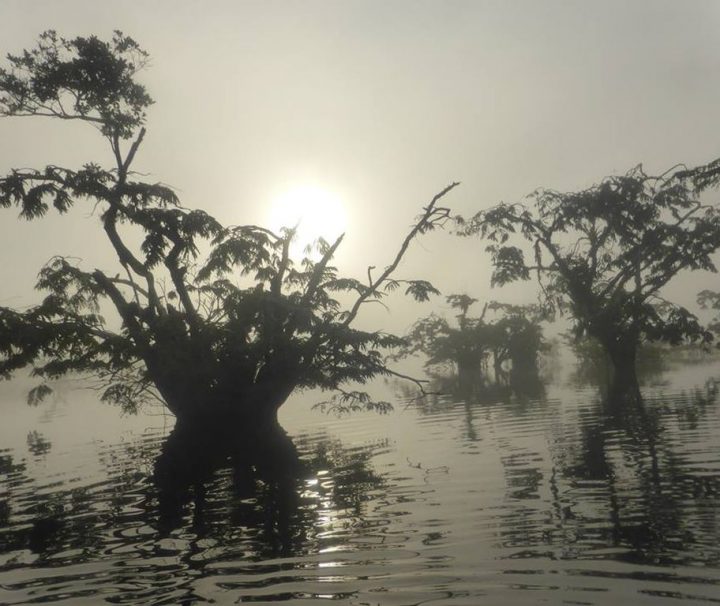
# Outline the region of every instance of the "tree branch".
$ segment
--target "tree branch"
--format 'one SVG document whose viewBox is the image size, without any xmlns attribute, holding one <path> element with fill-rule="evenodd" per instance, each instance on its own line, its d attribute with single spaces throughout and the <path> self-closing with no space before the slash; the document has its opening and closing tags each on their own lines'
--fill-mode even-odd
<svg viewBox="0 0 720 606">
<path fill-rule="evenodd" d="M 433 197 L 430 203 L 425 207 L 424 212 L 404 239 L 393 261 L 377 279 L 370 284 L 367 290 L 358 297 L 342 325 L 346 328 L 353 322 L 362 304 L 372 295 L 377 293 L 378 289 L 395 270 L 405 254 L 411 242 L 417 235 L 430 229 L 435 225 L 449 218 L 449 208 L 436 207 L 436 203 L 461 183 L 453 182 Z"/>
<path fill-rule="evenodd" d="M 97 269 L 92 273 L 98 284 L 105 292 L 115 306 L 124 324 L 137 347 L 147 355 L 149 352 L 150 347 L 144 331 L 132 309 L 131 304 L 127 302 L 120 291 L 111 280 L 101 271 Z"/>
<path fill-rule="evenodd" d="M 142 127 L 138 135 L 138 136 L 132 144 L 127 156 L 125 160 L 122 165 L 122 170 L 124 175 L 127 175 L 127 172 L 143 140 L 146 133 L 146 128 Z"/>
</svg>

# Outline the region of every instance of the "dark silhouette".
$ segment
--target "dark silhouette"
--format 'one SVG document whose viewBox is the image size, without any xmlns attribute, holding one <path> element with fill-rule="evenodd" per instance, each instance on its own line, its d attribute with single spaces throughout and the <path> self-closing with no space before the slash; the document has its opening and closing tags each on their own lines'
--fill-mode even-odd
<svg viewBox="0 0 720 606">
<path fill-rule="evenodd" d="M 718 475 L 704 475 L 686 464 L 684 458 L 675 452 L 676 444 L 666 439 L 667 425 L 675 418 L 679 420 L 690 416 L 696 419 L 717 403 L 717 390 L 714 381 L 710 381 L 702 388 L 698 388 L 684 398 L 676 398 L 672 401 L 619 400 L 610 395 L 601 397 L 587 413 L 596 420 L 582 423 L 580 448 L 574 452 L 565 450 L 562 444 L 557 444 L 558 473 L 568 485 L 584 482 L 603 487 L 602 493 L 607 497 L 607 524 L 591 524 L 585 517 L 592 508 L 562 497 L 559 492 L 554 493 L 556 511 L 562 512 L 562 524 L 586 535 L 600 528 L 606 542 L 619 547 L 627 547 L 627 552 L 619 557 L 628 561 L 644 562 L 649 560 L 667 565 L 683 564 L 689 555 L 676 547 L 680 542 L 703 542 L 703 535 L 717 536 L 717 524 L 702 530 L 687 524 L 693 510 L 713 501 L 718 489 Z"/>
<path fill-rule="evenodd" d="M 189 423 L 205 423 L 207 418 L 264 436 L 277 428 L 276 412 L 296 387 L 317 387 L 337 393 L 327 404 L 331 408 L 388 410 L 390 403 L 372 401 L 364 392 L 344 390 L 348 382 L 363 383 L 374 376 L 395 374 L 384 362 L 383 351 L 402 343 L 398 337 L 383 332 L 358 330 L 352 326 L 361 307 L 400 287 L 418 301 L 438 292 L 425 280 L 398 280 L 392 276 L 414 238 L 442 226 L 450 212 L 437 204 L 457 183 L 439 192 L 424 208 L 384 270 L 373 276 L 369 268 L 367 282 L 340 277 L 330 263 L 343 237 L 331 244 L 319 240 L 316 257 L 294 264 L 289 252 L 295 230 L 287 228 L 278 234 L 254 225 L 226 227 L 203 211 L 183 208 L 171 187 L 139 180 L 132 166 L 146 134 L 145 113 L 153 100 L 135 78 L 149 58 L 134 40 L 117 32 L 109 43 L 94 37 L 66 40 L 48 30 L 34 49 L 8 57 L 10 68 L 0 70 L 0 116 L 42 116 L 96 126 L 108 143 L 116 164 L 107 169 L 91 161 L 78 170 L 49 166 L 40 170 L 18 169 L 0 180 L 0 207 L 17 206 L 25 220 L 44 216 L 52 206 L 61 214 L 82 199 L 93 206 L 119 263 L 116 273 L 83 268 L 65 257 L 54 257 L 40 272 L 37 287 L 48 294 L 40 304 L 23 312 L 0 307 L 0 377 L 32 364 L 33 374 L 47 381 L 71 373 L 89 374 L 101 380 L 101 398 L 131 411 L 146 399 L 160 399 L 178 418 Z M 31 404 L 42 399 L 52 388 L 44 381 L 29 394 Z M 119 316 L 120 331 L 99 314 L 113 307 Z M 134 248 L 127 227 L 142 235 L 140 246 Z M 352 295 L 345 308 L 334 297 L 338 292 Z"/>
<path fill-rule="evenodd" d="M 588 337 L 579 338 L 572 334 L 567 334 L 566 339 L 574 356 L 575 366 L 569 376 L 569 383 L 575 387 L 590 385 L 597 386 L 603 396 L 607 397 L 609 393 L 620 390 L 620 386 L 615 385 L 612 363 L 601 344 L 595 339 Z M 638 347 L 636 362 L 636 375 L 639 385 L 661 380 L 664 372 L 668 369 L 667 351 L 659 346 L 654 344 L 641 343 Z"/>
<path fill-rule="evenodd" d="M 697 300 L 700 306 L 704 309 L 711 309 L 720 312 L 720 292 L 707 289 L 705 289 L 698 294 Z M 720 314 L 717 314 L 711 321 L 708 326 L 709 331 L 710 330 L 716 335 L 720 334 Z"/>
<path fill-rule="evenodd" d="M 538 363 L 539 355 L 545 348 L 540 323 L 543 319 L 542 310 L 537 306 L 517 306 L 493 302 L 485 304 L 480 315 L 476 317 L 468 316 L 469 309 L 477 300 L 465 294 L 447 296 L 448 303 L 458 311 L 456 328 L 443 317 L 433 314 L 417 321 L 406 336 L 407 346 L 400 350 L 399 355 L 404 356 L 420 353 L 427 357 L 425 367 L 446 392 L 449 383 L 457 382 L 456 389 L 450 390 L 463 397 L 472 397 L 473 393 L 507 385 L 523 389 L 528 385 L 531 392 L 537 391 L 533 387 L 540 383 Z M 452 369 L 450 379 L 440 370 L 448 365 Z M 487 318 L 488 310 L 495 313 L 494 319 Z"/>
<path fill-rule="evenodd" d="M 184 525 L 188 509 L 192 505 L 192 525 L 199 536 L 219 536 L 218 527 L 256 529 L 256 543 L 263 556 L 284 556 L 302 553 L 308 542 L 312 542 L 317 512 L 302 496 L 305 479 L 315 477 L 319 470 L 323 470 L 325 483 L 332 486 L 332 491 L 325 496 L 337 509 L 354 511 L 360 517 L 369 491 L 379 489 L 384 480 L 374 472 L 369 462 L 372 451 L 367 449 L 351 456 L 337 443 L 325 439 L 311 446 L 299 439 L 304 456 L 300 455 L 293 441 L 286 434 L 277 434 L 269 441 L 261 440 L 256 443 L 242 443 L 237 440 L 237 432 L 228 431 L 226 435 L 209 439 L 208 432 L 200 428 L 176 427 L 166 441 L 155 463 L 153 477 L 158 497 L 157 529 L 163 536 Z M 224 513 L 225 519 L 217 518 Z"/>
<path fill-rule="evenodd" d="M 598 340 L 611 362 L 614 383 L 628 393 L 637 392 L 636 359 L 638 345 L 644 341 L 677 344 L 687 340 L 708 340 L 711 336 L 689 310 L 661 298 L 660 291 L 679 272 L 698 269 L 716 271 L 710 256 L 720 247 L 720 209 L 701 200 L 702 192 L 717 182 L 716 173 L 705 167 L 666 173 L 657 177 L 649 176 L 638 166 L 623 176 L 606 178 L 598 185 L 572 194 L 540 189 L 529 196 L 526 203 L 502 204 L 480 212 L 468 221 L 461 220 L 461 234 L 478 234 L 488 241 L 494 267 L 492 285 L 501 285 L 520 280 L 528 280 L 534 272 L 540 282 L 543 305 L 574 320 L 577 336 L 588 335 Z M 513 238 L 524 241 L 532 251 L 532 261 L 527 259 L 524 250 L 508 242 Z"/>
<path fill-rule="evenodd" d="M 569 384 L 577 389 L 590 385 L 597 387 L 602 398 L 609 401 L 643 400 L 639 389 L 649 387 L 664 385 L 667 381 L 665 374 L 668 370 L 685 367 L 705 362 L 712 358 L 712 352 L 705 347 L 694 344 L 679 346 L 671 346 L 660 343 L 640 343 L 637 350 L 636 367 L 637 389 L 614 380 L 612 364 L 600 343 L 590 337 L 578 338 L 571 334 L 565 336 L 572 350 L 575 361 L 575 366 L 569 376 Z"/>
<path fill-rule="evenodd" d="M 181 527 L 184 535 L 194 537 L 185 556 L 190 564 L 194 553 L 204 550 L 201 544 L 209 538 L 228 550 L 239 549 L 257 559 L 315 553 L 328 529 L 322 518 L 327 511 L 336 512 L 345 520 L 363 520 L 369 493 L 383 488 L 386 480 L 372 468 L 371 458 L 381 443 L 349 448 L 325 435 L 297 436 L 297 449 L 286 435 L 274 437 L 282 443 L 244 445 L 236 432 L 211 437 L 200 427 L 177 426 L 165 441 L 140 439 L 102 452 L 99 460 L 108 478 L 80 486 L 71 481 L 57 482 L 52 491 L 39 487 L 24 463 L 15 462 L 10 455 L 0 455 L 0 478 L 4 492 L 0 504 L 0 555 L 16 554 L 20 559 L 4 559 L 0 565 L 2 571 L 26 565 L 21 556 L 25 549 L 37 557 L 37 565 L 72 565 L 112 558 L 119 545 L 134 557 L 153 559 L 153 552 L 143 550 L 149 535 L 154 549 L 159 554 L 164 550 L 159 540 Z M 134 533 L 140 520 L 147 532 L 146 539 Z M 118 582 L 127 577 L 127 570 L 117 569 Z M 161 584 L 155 588 L 160 593 L 169 590 Z M 309 482 L 313 482 L 313 494 L 308 493 Z"/>
<path fill-rule="evenodd" d="M 231 425 L 218 426 L 213 420 L 205 418 L 199 422 L 187 423 L 182 421 L 177 424 L 163 445 L 162 450 L 154 465 L 154 480 L 158 490 L 159 506 L 159 528 L 164 534 L 182 524 L 183 507 L 192 501 L 194 505 L 194 523 L 201 526 L 203 521 L 206 487 L 212 475 L 220 469 L 231 467 L 235 494 L 245 493 L 252 494 L 255 490 L 257 481 L 262 481 L 267 486 L 273 486 L 277 493 L 276 505 L 280 510 L 296 505 L 293 500 L 297 497 L 295 484 L 303 468 L 293 441 L 280 429 L 260 435 L 256 434 L 244 435 L 238 440 L 238 429 Z"/>
</svg>

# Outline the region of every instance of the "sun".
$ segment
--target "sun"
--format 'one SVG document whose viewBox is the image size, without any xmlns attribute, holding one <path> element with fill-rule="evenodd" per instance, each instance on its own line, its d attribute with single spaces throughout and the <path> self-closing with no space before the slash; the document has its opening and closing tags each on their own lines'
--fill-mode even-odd
<svg viewBox="0 0 720 606">
<path fill-rule="evenodd" d="M 340 196 L 327 189 L 316 186 L 303 185 L 290 188 L 275 197 L 269 206 L 267 221 L 268 227 L 274 231 L 278 231 L 284 227 L 297 227 L 296 237 L 292 247 L 294 255 L 301 253 L 309 245 L 321 237 L 331 243 L 344 232 L 347 226 L 347 213 Z"/>
</svg>

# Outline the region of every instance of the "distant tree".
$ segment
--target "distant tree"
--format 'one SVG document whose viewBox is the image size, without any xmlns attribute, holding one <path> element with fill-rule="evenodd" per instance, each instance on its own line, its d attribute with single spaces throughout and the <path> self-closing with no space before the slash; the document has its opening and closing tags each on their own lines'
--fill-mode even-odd
<svg viewBox="0 0 720 606">
<path fill-rule="evenodd" d="M 457 317 L 460 329 L 464 329 L 467 323 L 467 312 L 472 305 L 478 301 L 477 299 L 473 298 L 466 294 L 451 294 L 446 299 L 447 301 L 453 309 L 458 309 L 460 312 Z"/>
<path fill-rule="evenodd" d="M 720 182 L 720 159 L 716 159 L 708 164 L 684 171 L 683 177 L 692 180 L 693 184 L 699 191 L 703 191 L 712 187 L 717 187 Z M 720 290 L 709 289 L 705 289 L 698 293 L 697 300 L 698 304 L 704 309 L 708 309 L 720 311 Z M 708 329 L 716 335 L 720 334 L 720 313 L 712 319 L 708 325 Z M 716 345 L 720 348 L 720 342 Z"/>
<path fill-rule="evenodd" d="M 479 212 L 470 220 L 461 222 L 461 235 L 478 235 L 487 240 L 494 267 L 491 283 L 498 285 L 529 279 L 534 272 L 540 285 L 543 306 L 573 318 L 577 335 L 587 334 L 598 340 L 612 363 L 616 384 L 636 386 L 635 365 L 638 345 L 642 340 L 679 343 L 685 339 L 705 340 L 711 337 L 689 310 L 662 298 L 661 290 L 676 275 L 685 270 L 716 270 L 711 257 L 720 245 L 720 212 L 717 206 L 705 203 L 701 198 L 702 192 L 715 182 L 696 171 L 681 170 L 649 177 L 639 165 L 623 176 L 609 177 L 589 189 L 573 193 L 539 190 L 530 195 L 524 203 L 502 204 Z M 513 239 L 528 246 L 524 249 L 511 243 Z M 525 256 L 529 248 L 531 260 Z"/>
<path fill-rule="evenodd" d="M 206 416 L 232 419 L 262 427 L 275 423 L 277 410 L 296 387 L 315 387 L 336 392 L 326 405 L 342 411 L 364 408 L 388 409 L 388 402 L 373 402 L 365 393 L 345 387 L 394 372 L 385 364 L 384 351 L 401 343 L 398 337 L 378 331 L 362 331 L 352 326 L 363 306 L 398 288 L 420 301 L 437 292 L 426 280 L 397 280 L 392 277 L 413 239 L 444 224 L 450 211 L 437 203 L 458 184 L 452 183 L 429 202 L 399 245 L 389 265 L 374 278 L 369 270 L 367 283 L 339 276 L 331 261 L 342 240 L 317 243 L 318 256 L 294 263 L 289 253 L 293 229 L 276 233 L 256 225 L 224 226 L 204 211 L 184 209 L 170 186 L 142 181 L 131 167 L 146 134 L 146 111 L 153 101 L 135 76 L 149 58 L 135 41 L 117 31 L 109 43 L 94 36 L 67 40 L 50 31 L 41 34 L 37 48 L 8 56 L 9 68 L 0 70 L 0 114 L 7 117 L 40 116 L 95 125 L 109 145 L 115 165 L 107 169 L 92 161 L 76 171 L 51 165 L 43 169 L 16 169 L 0 180 L 0 207 L 19 207 L 22 219 L 37 219 L 54 208 L 62 214 L 79 201 L 91 204 L 120 264 L 116 273 L 87 268 L 57 255 L 40 272 L 37 287 L 47 293 L 40 304 L 23 311 L 0 307 L 0 376 L 9 377 L 16 371 L 31 365 L 33 374 L 44 380 L 28 397 L 34 403 L 51 391 L 46 381 L 72 373 L 90 374 L 101 382 L 101 398 L 133 411 L 146 398 L 159 398 L 180 420 Z M 102 314 L 114 310 L 118 320 L 107 322 Z M 338 292 L 351 302 L 345 307 L 335 298 Z"/>
<path fill-rule="evenodd" d="M 484 371 L 490 354 L 491 344 L 482 333 L 487 331 L 487 326 L 469 320 L 463 329 L 453 327 L 446 318 L 434 313 L 415 322 L 407 335 L 408 346 L 400 350 L 399 357 L 421 353 L 426 356 L 425 367 L 430 370 L 447 365 L 452 367 L 459 377 L 477 377 Z"/>
<path fill-rule="evenodd" d="M 485 304 L 480 315 L 476 317 L 468 316 L 468 310 L 477 300 L 465 294 L 454 294 L 447 297 L 448 304 L 461 312 L 456 316 L 457 328 L 440 315 L 432 314 L 419 320 L 412 326 L 406 338 L 407 346 L 400 350 L 400 355 L 411 355 L 420 353 L 426 356 L 426 368 L 431 370 L 438 366 L 451 365 L 457 373 L 460 383 L 487 381 L 491 362 L 495 381 L 506 378 L 507 373 L 503 366 L 510 362 L 510 378 L 538 374 L 538 356 L 544 345 L 540 323 L 543 319 L 538 306 L 516 306 L 494 302 Z M 488 310 L 495 312 L 496 316 L 493 320 L 486 319 Z"/>
<path fill-rule="evenodd" d="M 493 325 L 497 335 L 494 340 L 494 346 L 493 357 L 497 375 L 501 374 L 503 366 L 506 362 L 510 361 L 510 378 L 511 382 L 537 376 L 539 371 L 538 367 L 540 354 L 547 349 L 543 334 L 541 323 L 547 319 L 545 310 L 537 305 L 514 305 L 492 302 L 488 307 L 500 315 Z"/>
<path fill-rule="evenodd" d="M 720 291 L 716 291 L 705 289 L 698 294 L 697 299 L 700 306 L 704 309 L 710 309 L 720 311 Z M 720 314 L 711 320 L 707 327 L 709 330 L 716 334 L 720 333 Z M 720 343 L 716 344 L 720 347 Z"/>
</svg>

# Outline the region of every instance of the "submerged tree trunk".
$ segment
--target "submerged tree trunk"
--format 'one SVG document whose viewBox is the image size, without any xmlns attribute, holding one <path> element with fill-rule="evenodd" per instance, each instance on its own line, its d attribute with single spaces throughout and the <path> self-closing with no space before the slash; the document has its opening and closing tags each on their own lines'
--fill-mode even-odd
<svg viewBox="0 0 720 606">
<path fill-rule="evenodd" d="M 219 389 L 208 392 L 207 397 L 197 400 L 181 402 L 175 406 L 177 423 L 181 425 L 202 425 L 209 431 L 216 429 L 221 432 L 228 428 L 236 432 L 241 432 L 246 435 L 252 434 L 259 435 L 279 430 L 278 411 L 294 388 L 294 384 L 290 386 L 273 386 L 251 385 L 244 389 L 234 389 L 229 393 Z"/>
<path fill-rule="evenodd" d="M 297 357 L 269 358 L 259 367 L 244 365 L 242 359 L 232 359 L 218 360 L 210 348 L 203 353 L 202 344 L 178 339 L 173 347 L 166 343 L 156 346 L 146 360 L 149 376 L 161 394 L 168 408 L 176 416 L 178 426 L 199 425 L 212 432 L 228 427 L 246 434 L 254 433 L 259 435 L 279 429 L 278 411 L 299 383 L 301 372 Z"/>
<path fill-rule="evenodd" d="M 640 392 L 636 369 L 638 344 L 636 339 L 610 336 L 603 339 L 602 343 L 610 364 L 610 374 L 608 378 L 608 393 L 617 398 L 629 398 L 634 399 L 640 397 Z"/>
<path fill-rule="evenodd" d="M 456 360 L 458 387 L 463 393 L 471 394 L 481 388 L 485 382 L 486 377 L 483 371 L 483 358 L 481 353 L 475 352 L 466 352 L 462 355 L 459 355 Z"/>
</svg>

